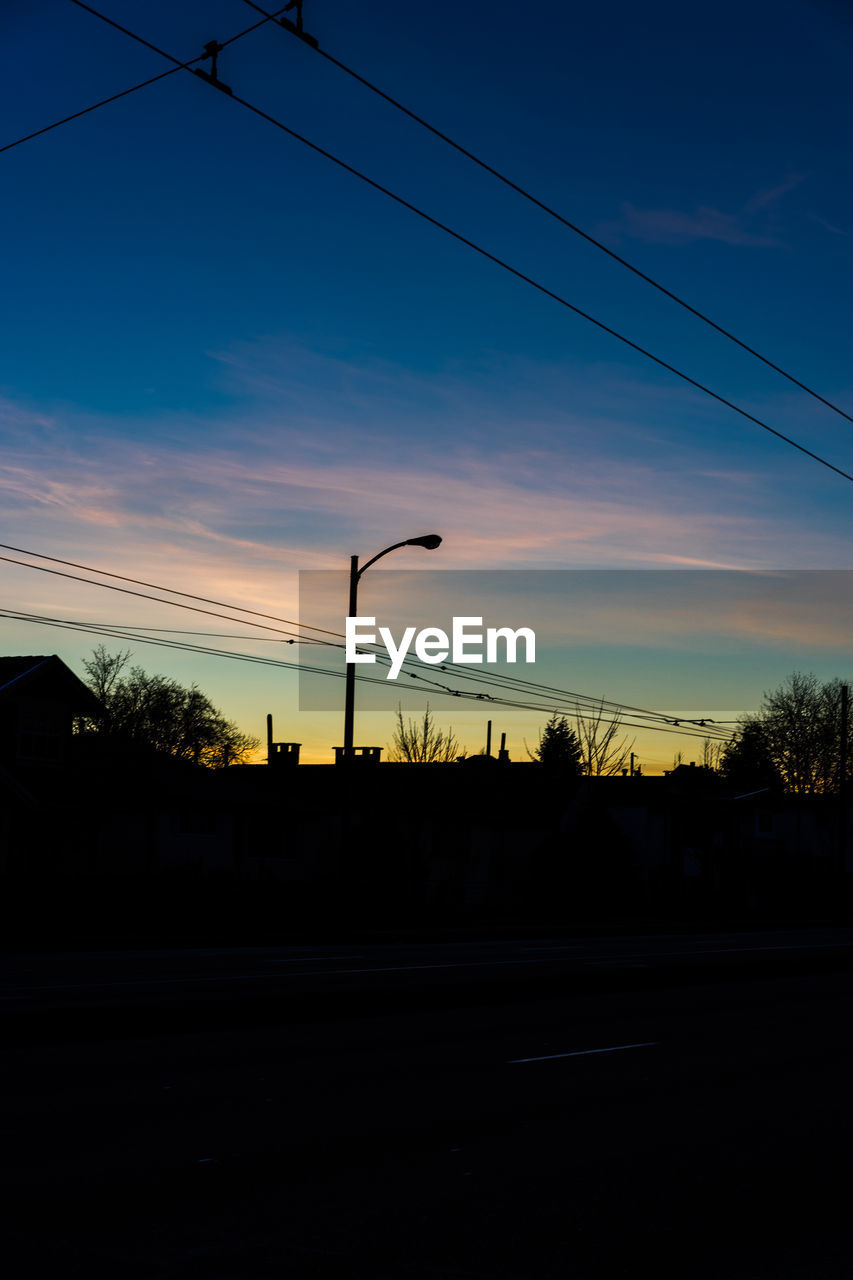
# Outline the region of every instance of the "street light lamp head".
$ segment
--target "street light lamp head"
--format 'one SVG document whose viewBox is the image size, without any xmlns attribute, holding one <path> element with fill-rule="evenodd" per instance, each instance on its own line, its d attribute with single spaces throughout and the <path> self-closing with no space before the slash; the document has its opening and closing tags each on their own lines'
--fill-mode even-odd
<svg viewBox="0 0 853 1280">
<path fill-rule="evenodd" d="M 436 549 L 441 545 L 442 539 L 438 534 L 430 534 L 407 540 L 404 545 L 421 546 L 428 550 L 432 550 Z"/>
</svg>

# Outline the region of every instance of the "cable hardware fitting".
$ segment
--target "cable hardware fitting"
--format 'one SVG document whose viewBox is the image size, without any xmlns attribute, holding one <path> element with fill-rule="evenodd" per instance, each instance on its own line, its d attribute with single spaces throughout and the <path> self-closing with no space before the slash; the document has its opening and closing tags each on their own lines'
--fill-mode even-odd
<svg viewBox="0 0 853 1280">
<path fill-rule="evenodd" d="M 319 49 L 319 41 L 304 30 L 302 14 L 303 0 L 291 0 L 285 9 L 285 13 L 296 8 L 296 19 L 295 23 L 283 16 L 278 19 L 280 25 L 286 30 L 297 36 L 314 49 Z"/>
<path fill-rule="evenodd" d="M 224 47 L 215 40 L 211 40 L 204 45 L 203 59 L 211 59 L 211 69 L 210 73 L 198 68 L 193 68 L 194 74 L 200 77 L 213 86 L 227 94 L 233 96 L 233 90 L 218 78 L 217 61 L 218 55 Z"/>
</svg>

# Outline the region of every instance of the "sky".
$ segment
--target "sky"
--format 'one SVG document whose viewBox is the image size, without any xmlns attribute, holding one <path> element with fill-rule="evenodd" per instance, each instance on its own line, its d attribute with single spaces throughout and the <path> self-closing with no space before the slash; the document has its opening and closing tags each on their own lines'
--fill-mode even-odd
<svg viewBox="0 0 853 1280">
<path fill-rule="evenodd" d="M 0 315 L 0 542 L 300 623 L 299 572 L 340 569 L 406 537 L 438 531 L 442 548 L 397 551 L 388 568 L 444 570 L 671 570 L 674 601 L 686 571 L 851 569 L 850 482 L 669 373 L 184 70 L 1 154 L 2 308 Z M 850 350 L 853 212 L 849 157 L 853 13 L 835 0 L 573 5 L 464 0 L 446 11 L 381 1 L 304 0 L 305 25 L 327 51 L 852 415 Z M 853 473 L 853 425 L 725 339 L 271 23 L 223 50 L 218 73 L 238 95 L 836 466 Z M 584 599 L 585 646 L 544 646 L 548 664 L 530 678 L 625 704 L 734 719 L 795 666 L 829 677 L 853 674 L 844 639 L 821 605 L 807 635 L 778 609 L 751 628 L 722 631 L 728 686 L 664 606 L 639 629 L 636 590 L 601 615 Z M 0 146 L 167 69 L 163 59 L 67 0 L 7 0 L 0 21 Z M 199 685 L 245 731 L 263 737 L 266 712 L 274 713 L 276 739 L 302 741 L 304 760 L 328 760 L 343 731 L 337 711 L 300 709 L 296 671 L 146 645 L 128 646 L 141 667 Z M 227 634 L 216 646 L 297 663 L 282 636 L 0 561 L 3 608 L 48 618 Z M 242 0 L 101 0 L 102 12 L 183 61 L 259 19 Z M 78 675 L 98 636 L 0 617 L 0 653 L 59 653 Z M 485 709 L 435 692 L 430 706 L 471 751 L 483 746 Z M 519 759 L 548 716 L 504 707 L 489 713 Z M 678 738 L 643 732 L 636 746 L 650 773 L 670 766 Z M 391 711 L 363 710 L 355 737 L 385 746 L 392 736 Z"/>
</svg>

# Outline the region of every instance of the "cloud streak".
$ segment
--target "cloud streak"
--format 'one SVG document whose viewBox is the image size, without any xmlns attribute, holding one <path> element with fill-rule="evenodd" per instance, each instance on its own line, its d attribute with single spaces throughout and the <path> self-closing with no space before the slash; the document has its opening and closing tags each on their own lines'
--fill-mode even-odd
<svg viewBox="0 0 853 1280">
<path fill-rule="evenodd" d="M 258 457 L 246 461 L 219 446 L 200 458 L 194 449 L 173 445 L 152 458 L 146 447 L 117 440 L 94 460 L 89 452 L 64 451 L 60 462 L 30 455 L 10 457 L 0 470 L 0 492 L 6 505 L 16 507 L 16 523 L 39 531 L 38 543 L 56 547 L 74 528 L 75 538 L 103 548 L 103 529 L 111 528 L 110 554 L 125 543 L 139 560 L 159 539 L 188 551 L 203 543 L 209 553 L 277 561 L 284 553 L 296 567 L 308 559 L 331 567 L 355 535 L 363 543 L 394 538 L 400 527 L 438 525 L 449 532 L 443 558 L 476 567 L 524 562 L 600 561 L 613 556 L 640 563 L 676 557 L 704 563 L 731 563 L 729 555 L 709 556 L 706 549 L 725 540 L 726 526 L 747 538 L 750 521 L 691 509 L 689 518 L 671 502 L 663 510 L 655 500 L 656 477 L 651 469 L 608 464 L 606 483 L 589 486 L 565 458 L 544 450 L 537 457 L 505 447 L 489 459 L 460 449 L 430 464 L 420 457 L 372 459 L 314 457 L 303 440 L 279 435 Z"/>
<path fill-rule="evenodd" d="M 686 244 L 708 240 L 736 246 L 763 247 L 779 247 L 782 242 L 775 236 L 754 231 L 745 225 L 742 215 L 726 213 L 709 206 L 701 206 L 691 212 L 668 209 L 642 209 L 628 202 L 623 202 L 620 218 L 604 225 L 602 231 L 614 237 L 626 236 L 651 243 Z"/>
<path fill-rule="evenodd" d="M 773 187 L 759 190 L 750 199 L 743 208 L 747 214 L 753 214 L 774 204 L 790 191 L 804 181 L 804 175 L 800 173 L 791 173 L 780 183 Z"/>
<path fill-rule="evenodd" d="M 766 226 L 766 215 L 780 200 L 804 180 L 804 174 L 791 173 L 782 182 L 755 192 L 738 212 L 730 213 L 708 205 L 701 205 L 691 211 L 664 208 L 644 209 L 626 201 L 621 205 L 619 218 L 605 224 L 600 230 L 614 238 L 629 237 L 649 242 L 678 245 L 709 241 L 742 247 L 780 247 L 784 242 Z M 757 225 L 761 220 L 760 215 L 764 215 L 764 225 Z"/>
<path fill-rule="evenodd" d="M 288 391 L 283 355 L 270 356 L 270 343 L 219 364 L 227 373 L 232 403 L 210 421 L 136 417 L 118 421 L 5 407 L 5 452 L 0 471 L 0 498 L 7 513 L 2 540 L 273 614 L 295 617 L 297 570 L 341 567 L 353 551 L 365 556 L 403 536 L 436 530 L 442 534 L 441 568 L 632 567 L 778 567 L 782 548 L 796 546 L 802 563 L 843 564 L 844 548 L 829 535 L 803 540 L 771 508 L 772 485 L 766 473 L 710 466 L 707 447 L 688 443 L 674 453 L 671 436 L 657 422 L 664 390 L 613 370 L 596 372 L 594 397 L 580 376 L 529 368 L 496 379 L 490 371 L 471 391 L 449 376 L 429 404 L 421 404 L 422 375 L 340 359 L 286 350 L 296 369 L 291 389 L 314 381 L 325 391 L 312 399 L 311 419 Z M 46 601 L 105 617 L 104 593 L 4 567 L 0 573 L 11 605 L 41 609 Z M 151 607 L 127 599 L 108 612 L 127 621 L 151 620 Z M 341 383 L 358 388 L 357 404 L 370 406 L 354 431 L 350 395 Z M 537 417 L 527 397 L 528 389 L 554 403 Z M 436 417 L 455 426 L 455 438 L 431 431 Z M 266 367 L 268 377 L 259 391 L 255 363 Z M 679 390 L 678 412 L 694 408 Z"/>
</svg>

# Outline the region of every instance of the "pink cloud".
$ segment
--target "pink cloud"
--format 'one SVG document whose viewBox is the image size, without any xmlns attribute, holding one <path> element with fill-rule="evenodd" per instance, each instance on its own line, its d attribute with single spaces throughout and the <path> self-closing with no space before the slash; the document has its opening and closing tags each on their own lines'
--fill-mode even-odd
<svg viewBox="0 0 853 1280">
<path fill-rule="evenodd" d="M 629 410 L 607 402 L 606 429 L 601 412 L 566 420 L 563 442 L 529 448 L 528 421 L 519 409 L 517 444 L 497 432 L 493 441 L 417 446 L 418 433 L 394 435 L 379 415 L 369 449 L 343 416 L 313 420 L 309 429 L 268 407 L 245 406 L 206 428 L 204 449 L 198 447 L 198 422 L 170 424 L 169 443 L 154 444 L 163 422 L 136 422 L 137 442 L 114 434 L 111 423 L 50 420 L 50 434 L 10 430 L 0 475 L 0 502 L 8 517 L 0 532 L 2 540 L 289 619 L 298 617 L 297 570 L 345 567 L 350 551 L 366 556 L 404 535 L 437 529 L 446 539 L 440 553 L 428 558 L 430 568 L 629 567 L 723 567 L 778 563 L 781 548 L 797 544 L 804 562 L 843 563 L 847 548 L 841 538 L 799 537 L 786 507 L 780 516 L 757 517 L 740 493 L 730 500 L 732 472 L 708 470 L 706 454 L 684 456 L 675 491 L 670 458 L 659 468 L 612 450 L 612 430 L 633 433 Z M 296 651 L 259 639 L 252 629 L 1 563 L 0 581 L 6 606 L 54 615 L 141 625 L 245 632 L 246 639 L 225 646 L 292 659 Z M 334 716 L 328 730 L 306 728 L 298 721 L 293 674 L 132 646 L 142 665 L 199 681 L 228 715 L 260 734 L 266 712 L 273 709 L 285 735 L 316 741 L 313 758 L 326 758 L 341 729 Z M 679 605 L 643 621 L 623 611 L 577 619 L 590 636 L 630 634 L 658 645 L 689 632 L 697 613 Z M 21 626 L 11 651 L 90 652 L 96 638 Z M 762 617 L 720 618 L 737 635 L 784 634 L 784 609 Z M 416 551 L 399 554 L 400 569 L 425 567 L 427 557 Z M 451 402 L 462 423 L 472 414 L 457 386 Z M 627 399 L 658 392 L 638 385 Z M 759 474 L 750 493 L 770 483 Z M 615 396 L 620 386 L 612 376 L 607 386 Z M 801 633 L 818 647 L 821 635 Z"/>
<path fill-rule="evenodd" d="M 750 478 L 730 468 L 709 468 L 707 452 L 686 445 L 674 460 L 670 440 L 631 419 L 644 395 L 654 406 L 663 392 L 602 368 L 595 373 L 598 398 L 590 410 L 561 411 L 559 439 L 550 422 L 541 430 L 525 401 L 497 406 L 449 378 L 441 384 L 446 413 L 441 448 L 417 425 L 423 378 L 391 380 L 392 406 L 376 391 L 369 431 L 354 436 L 347 406 L 313 399 L 311 420 L 264 396 L 213 422 L 134 421 L 135 441 L 119 434 L 109 420 L 51 417 L 49 434 L 10 429 L 0 475 L 0 504 L 10 514 L 3 540 L 273 614 L 295 617 L 297 570 L 340 567 L 353 550 L 365 556 L 408 533 L 438 530 L 446 540 L 434 568 L 591 567 L 731 567 L 779 564 L 779 546 L 794 546 L 790 520 L 754 514 L 773 484 L 767 473 Z M 88 616 L 157 622 L 175 614 L 145 604 L 55 580 L 4 565 L 0 571 L 11 603 L 22 608 L 54 598 L 89 610 Z M 842 563 L 847 549 L 829 533 L 795 542 L 802 562 Z M 447 420 L 496 424 L 493 435 L 465 431 L 451 444 L 446 431 Z M 408 404 L 411 429 L 397 430 L 397 397 Z M 555 401 L 566 403 L 565 374 L 552 386 Z M 645 461 L 659 443 L 667 448 L 658 467 Z M 21 418 L 9 405 L 10 427 Z M 204 449 L 196 444 L 203 425 Z"/>
<path fill-rule="evenodd" d="M 744 207 L 748 214 L 754 213 L 775 203 L 804 180 L 804 175 L 800 173 L 792 173 L 782 182 L 771 188 L 761 189 L 754 194 Z"/>
<path fill-rule="evenodd" d="M 621 219 L 606 226 L 611 233 L 620 233 L 654 243 L 682 244 L 703 240 L 711 240 L 738 246 L 774 247 L 782 243 L 775 237 L 753 232 L 744 225 L 742 215 L 732 215 L 704 205 L 692 212 L 662 209 L 641 209 L 626 201 L 621 207 Z"/>
<path fill-rule="evenodd" d="M 10 457 L 0 472 L 0 494 L 5 507 L 15 506 L 15 543 L 50 552 L 61 546 L 69 558 L 274 612 L 280 609 L 284 576 L 301 568 L 338 567 L 352 549 L 364 554 L 398 538 L 401 530 L 437 529 L 445 535 L 441 567 L 576 566 L 682 564 L 721 567 L 761 559 L 773 533 L 755 520 L 704 508 L 698 494 L 674 505 L 665 480 L 650 468 L 592 458 L 580 473 L 570 459 L 540 449 L 536 457 L 506 448 L 490 458 L 461 451 L 435 460 L 316 458 L 305 443 L 280 433 L 248 461 L 214 446 L 204 454 L 176 445 L 153 455 L 150 449 L 121 439 L 85 453 L 67 441 L 59 459 L 53 451 Z"/>
<path fill-rule="evenodd" d="M 831 223 L 826 219 L 820 215 L 811 212 L 810 216 L 813 220 L 822 226 L 832 234 L 838 236 L 848 236 L 848 232 Z"/>
</svg>

